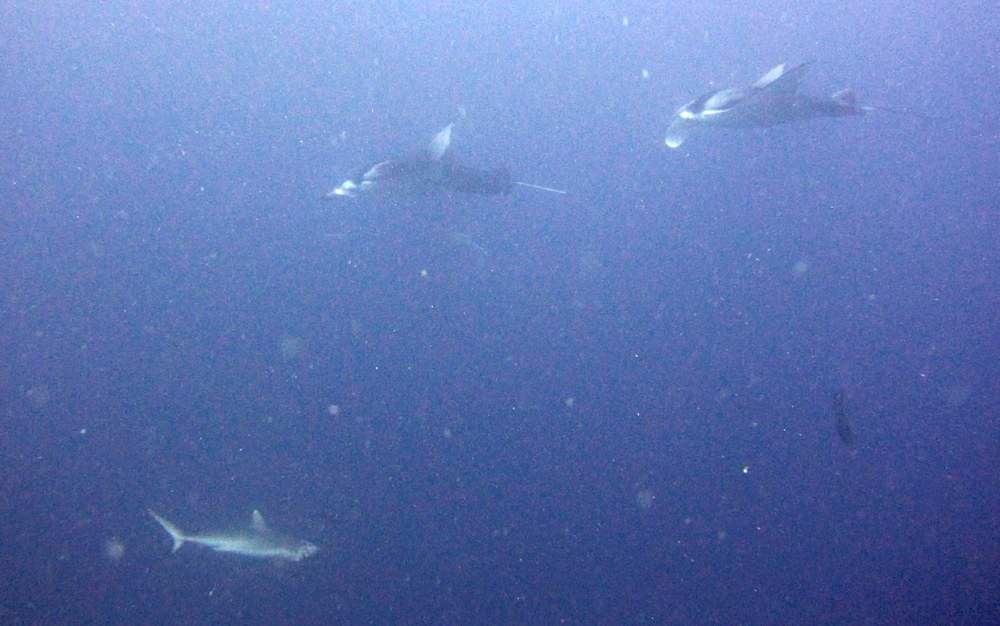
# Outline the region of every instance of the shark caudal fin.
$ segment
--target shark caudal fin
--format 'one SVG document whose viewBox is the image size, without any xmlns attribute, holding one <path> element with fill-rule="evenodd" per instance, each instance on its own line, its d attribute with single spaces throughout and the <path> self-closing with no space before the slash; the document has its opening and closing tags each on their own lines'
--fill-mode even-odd
<svg viewBox="0 0 1000 626">
<path fill-rule="evenodd" d="M 186 538 L 181 530 L 170 522 L 157 514 L 151 510 L 148 510 L 149 514 L 169 533 L 173 541 L 172 552 L 176 552 L 185 542 Z"/>
</svg>

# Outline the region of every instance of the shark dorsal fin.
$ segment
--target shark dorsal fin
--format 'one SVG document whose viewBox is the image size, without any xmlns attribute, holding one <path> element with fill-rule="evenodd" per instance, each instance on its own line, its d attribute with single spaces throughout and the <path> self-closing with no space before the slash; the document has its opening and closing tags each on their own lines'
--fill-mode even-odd
<svg viewBox="0 0 1000 626">
<path fill-rule="evenodd" d="M 260 532 L 264 532 L 268 531 L 268 527 L 262 515 L 258 510 L 254 510 L 252 515 L 251 528 L 256 531 Z"/>
<path fill-rule="evenodd" d="M 788 69 L 786 64 L 781 64 L 772 69 L 759 79 L 752 87 L 756 89 L 767 89 L 770 93 L 778 92 L 790 94 L 795 94 L 798 90 L 801 79 L 811 63 L 807 62 Z"/>
<path fill-rule="evenodd" d="M 451 137 L 451 133 L 454 123 L 448 125 L 435 136 L 428 146 L 428 151 L 431 157 L 435 160 L 441 160 L 446 153 L 450 145 Z"/>
</svg>

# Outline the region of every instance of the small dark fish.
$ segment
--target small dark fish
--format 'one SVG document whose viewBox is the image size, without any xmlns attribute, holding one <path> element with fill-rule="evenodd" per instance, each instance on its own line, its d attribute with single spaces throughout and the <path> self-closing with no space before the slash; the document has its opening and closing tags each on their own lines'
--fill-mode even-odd
<svg viewBox="0 0 1000 626">
<path fill-rule="evenodd" d="M 854 446 L 856 439 L 851 420 L 848 416 L 845 409 L 845 391 L 841 388 L 834 393 L 833 406 L 835 416 L 837 433 L 841 441 L 848 446 Z"/>
</svg>

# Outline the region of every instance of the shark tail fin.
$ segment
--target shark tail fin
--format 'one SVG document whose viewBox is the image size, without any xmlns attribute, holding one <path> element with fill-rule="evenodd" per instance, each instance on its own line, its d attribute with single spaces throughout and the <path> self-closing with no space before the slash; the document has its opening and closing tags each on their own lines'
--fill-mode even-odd
<svg viewBox="0 0 1000 626">
<path fill-rule="evenodd" d="M 160 516 L 151 510 L 148 510 L 149 514 L 169 533 L 173 541 L 172 552 L 176 552 L 185 542 L 186 538 L 181 530 L 173 524 L 164 518 Z"/>
</svg>

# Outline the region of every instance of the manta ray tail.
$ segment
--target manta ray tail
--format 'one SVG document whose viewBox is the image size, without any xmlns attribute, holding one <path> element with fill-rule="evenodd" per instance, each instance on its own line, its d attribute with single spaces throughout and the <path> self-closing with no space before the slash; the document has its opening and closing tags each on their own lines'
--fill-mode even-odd
<svg viewBox="0 0 1000 626">
<path fill-rule="evenodd" d="M 926 122 L 930 122 L 941 121 L 943 118 L 936 116 L 904 109 L 873 105 L 868 105 L 861 107 L 865 112 L 878 111 L 898 115 L 908 116 Z"/>
<path fill-rule="evenodd" d="M 866 113 L 875 111 L 879 111 L 899 115 L 904 115 L 927 121 L 935 121 L 941 119 L 934 116 L 916 112 L 906 109 L 902 109 L 883 106 L 871 105 L 859 105 L 857 99 L 856 94 L 850 89 L 844 89 L 834 94 L 831 99 L 839 106 L 860 111 Z"/>
<path fill-rule="evenodd" d="M 514 184 L 525 187 L 547 192 L 566 195 L 567 191 L 544 186 L 529 183 L 521 181 L 514 181 Z"/>
<path fill-rule="evenodd" d="M 151 510 L 148 510 L 149 514 L 169 533 L 173 541 L 173 545 L 172 552 L 176 552 L 185 542 L 186 538 L 181 530 L 170 522 L 157 514 Z"/>
</svg>

